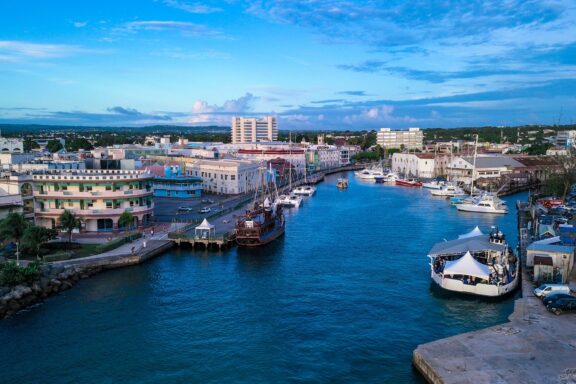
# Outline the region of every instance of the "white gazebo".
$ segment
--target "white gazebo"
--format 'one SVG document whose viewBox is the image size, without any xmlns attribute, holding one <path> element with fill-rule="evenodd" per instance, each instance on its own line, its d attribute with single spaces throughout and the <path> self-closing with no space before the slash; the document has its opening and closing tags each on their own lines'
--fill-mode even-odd
<svg viewBox="0 0 576 384">
<path fill-rule="evenodd" d="M 195 227 L 195 237 L 198 239 L 206 240 L 210 240 L 215 238 L 215 226 L 209 223 L 205 217 L 202 222 L 199 226 Z"/>
<path fill-rule="evenodd" d="M 488 266 L 481 263 L 474 259 L 470 253 L 471 252 L 466 252 L 466 254 L 457 260 L 451 261 L 446 262 L 444 269 L 444 275 L 464 275 L 478 278 L 488 280 L 490 275 L 490 270 Z"/>
</svg>

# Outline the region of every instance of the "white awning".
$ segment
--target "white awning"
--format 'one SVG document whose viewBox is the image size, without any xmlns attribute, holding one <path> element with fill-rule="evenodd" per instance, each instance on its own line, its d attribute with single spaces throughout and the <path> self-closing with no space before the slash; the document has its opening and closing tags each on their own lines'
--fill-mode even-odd
<svg viewBox="0 0 576 384">
<path fill-rule="evenodd" d="M 195 228 L 195 229 L 204 230 L 209 230 L 214 228 L 215 226 L 209 223 L 205 217 L 204 219 L 200 225 L 196 227 Z"/>
<path fill-rule="evenodd" d="M 459 259 L 452 261 L 447 261 L 444 270 L 444 274 L 461 275 L 476 277 L 483 279 L 488 279 L 490 275 L 490 271 L 488 266 L 481 263 L 474 259 L 470 253 L 471 252 L 466 252 L 466 254 Z"/>
<path fill-rule="evenodd" d="M 460 235 L 459 234 L 458 239 L 461 239 L 473 237 L 483 235 L 483 234 L 479 227 L 477 225 L 473 230 L 465 234 Z"/>
</svg>

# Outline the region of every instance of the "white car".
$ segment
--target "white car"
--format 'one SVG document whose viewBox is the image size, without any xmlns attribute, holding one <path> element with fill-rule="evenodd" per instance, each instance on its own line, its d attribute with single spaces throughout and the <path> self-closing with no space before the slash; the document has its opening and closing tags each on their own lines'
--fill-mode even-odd
<svg viewBox="0 0 576 384">
<path fill-rule="evenodd" d="M 210 207 L 206 207 L 202 208 L 199 212 L 200 213 L 208 213 L 212 210 L 211 209 Z"/>
</svg>

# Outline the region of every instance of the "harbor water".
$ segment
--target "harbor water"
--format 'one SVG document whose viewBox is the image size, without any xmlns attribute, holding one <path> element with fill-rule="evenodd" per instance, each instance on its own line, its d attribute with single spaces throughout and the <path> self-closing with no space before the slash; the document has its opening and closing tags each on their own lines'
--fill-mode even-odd
<svg viewBox="0 0 576 384">
<path fill-rule="evenodd" d="M 285 237 L 261 249 L 249 250 L 235 248 L 220 253 L 175 249 L 142 265 L 106 272 L 80 282 L 72 289 L 47 300 L 41 305 L 0 322 L 0 363 L 1 381 L 7 383 L 358 383 L 400 383 L 423 382 L 411 366 L 411 354 L 417 345 L 440 338 L 505 322 L 512 310 L 514 297 L 497 301 L 455 296 L 439 292 L 431 286 L 427 253 L 435 242 L 454 238 L 478 225 L 485 231 L 497 224 L 508 236 L 511 243 L 516 244 L 515 200 L 526 200 L 525 194 L 506 197 L 511 212 L 506 215 L 490 215 L 459 212 L 444 199 L 431 197 L 427 190 L 377 184 L 356 179 L 349 173 L 349 189 L 336 189 L 338 174 L 327 177 L 314 197 L 306 199 L 300 209 L 288 211 Z"/>
</svg>

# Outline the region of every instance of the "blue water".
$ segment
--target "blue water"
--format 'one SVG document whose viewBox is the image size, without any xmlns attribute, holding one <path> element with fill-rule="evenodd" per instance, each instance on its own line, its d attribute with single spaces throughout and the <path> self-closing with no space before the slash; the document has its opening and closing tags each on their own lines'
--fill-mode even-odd
<svg viewBox="0 0 576 384">
<path fill-rule="evenodd" d="M 423 382 L 411 366 L 411 352 L 420 343 L 504 322 L 513 309 L 513 298 L 498 302 L 449 296 L 431 289 L 427 253 L 434 243 L 468 231 L 478 224 L 485 230 L 497 223 L 515 244 L 516 238 L 514 202 L 527 196 L 517 195 L 507 198 L 512 211 L 506 216 L 495 216 L 458 212 L 444 200 L 431 197 L 426 190 L 374 184 L 355 180 L 349 173 L 350 187 L 342 192 L 335 187 L 337 174 L 318 185 L 318 192 L 299 209 L 288 213 L 286 237 L 264 248 L 255 250 L 232 249 L 218 254 L 178 248 L 143 265 L 104 273 L 82 281 L 71 290 L 49 299 L 43 304 L 0 323 L 0 382 L 11 383 L 351 383 L 384 383 Z"/>
</svg>

